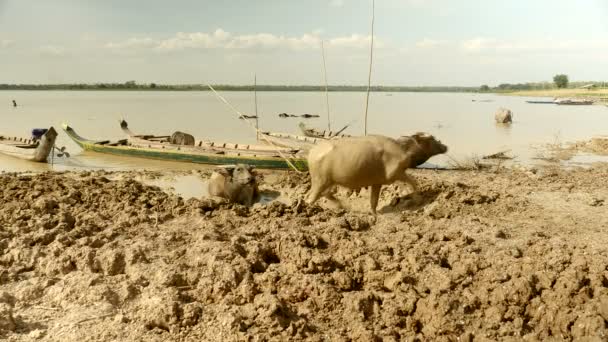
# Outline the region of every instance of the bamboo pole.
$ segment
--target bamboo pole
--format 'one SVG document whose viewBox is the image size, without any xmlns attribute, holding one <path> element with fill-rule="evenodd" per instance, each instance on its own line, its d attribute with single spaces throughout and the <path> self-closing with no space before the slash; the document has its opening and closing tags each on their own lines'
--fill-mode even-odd
<svg viewBox="0 0 608 342">
<path fill-rule="evenodd" d="M 247 120 L 245 120 L 245 116 L 239 111 L 223 97 L 209 84 L 207 84 L 208 88 L 213 92 L 216 97 L 234 111 L 236 115 L 253 128 L 259 133 L 259 129 L 258 129 L 251 123 Z M 301 171 L 289 160 L 289 158 L 282 153 L 281 150 L 275 143 L 268 139 L 262 133 L 261 138 L 264 140 L 276 149 L 277 153 L 280 155 L 293 170 L 299 173 L 304 173 Z"/>
<path fill-rule="evenodd" d="M 256 127 L 256 141 L 259 141 L 259 126 L 258 115 L 257 96 L 257 76 L 258 75 L 254 74 L 254 96 L 255 108 L 256 124 L 255 129 Z"/>
<path fill-rule="evenodd" d="M 328 135 L 330 131 L 331 133 L 331 127 L 330 110 L 329 103 L 328 90 L 327 73 L 326 68 L 326 64 L 324 48 L 323 40 L 321 40 L 321 47 L 323 63 L 324 79 L 325 87 L 326 103 L 327 117 L 328 123 L 327 122 L 328 131 Z"/>
<path fill-rule="evenodd" d="M 372 9 L 371 32 L 370 55 L 369 69 L 368 78 L 368 84 L 366 98 L 366 102 L 364 122 L 364 135 L 367 135 L 367 122 L 369 102 L 369 97 L 371 85 L 371 78 L 373 58 L 373 50 L 374 34 L 375 4 L 375 0 L 372 0 Z"/>
</svg>

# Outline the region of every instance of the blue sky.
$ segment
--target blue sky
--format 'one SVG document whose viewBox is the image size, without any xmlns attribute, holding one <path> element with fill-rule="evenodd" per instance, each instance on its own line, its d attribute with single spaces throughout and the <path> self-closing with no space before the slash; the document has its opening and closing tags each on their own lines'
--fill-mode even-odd
<svg viewBox="0 0 608 342">
<path fill-rule="evenodd" d="M 215 1 L 53 0 L 0 0 L 0 83 L 119 82 L 128 81 L 167 83 L 216 83 L 249 84 L 256 72 L 261 84 L 320 84 L 323 78 L 320 42 L 324 41 L 327 59 L 328 79 L 331 84 L 366 84 L 370 28 L 371 0 L 233 0 Z M 373 83 L 391 85 L 477 85 L 550 80 L 555 73 L 566 73 L 574 80 L 608 80 L 608 0 L 376 0 L 376 15 Z"/>
</svg>

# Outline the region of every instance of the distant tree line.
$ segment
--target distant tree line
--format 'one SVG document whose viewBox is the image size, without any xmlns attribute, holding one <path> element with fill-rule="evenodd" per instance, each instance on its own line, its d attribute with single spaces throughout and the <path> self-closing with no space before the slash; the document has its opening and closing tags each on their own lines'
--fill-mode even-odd
<svg viewBox="0 0 608 342">
<path fill-rule="evenodd" d="M 370 91 L 377 92 L 487 92 L 491 93 L 498 92 L 506 92 L 528 90 L 544 90 L 560 88 L 578 88 L 591 84 L 598 88 L 608 88 L 608 82 L 569 82 L 567 75 L 556 75 L 553 82 L 505 83 L 492 87 L 485 85 L 478 87 L 452 86 L 372 86 Z M 123 83 L 67 84 L 0 84 L 0 90 L 137 90 L 142 91 L 146 90 L 155 91 L 206 91 L 210 89 L 204 84 L 189 84 L 179 85 L 148 83 L 138 83 L 134 81 L 128 81 Z M 317 85 L 257 85 L 257 91 L 297 91 L 301 92 L 312 91 L 324 91 L 324 87 Z M 367 90 L 367 86 L 361 85 L 330 85 L 327 90 L 342 92 L 362 92 Z M 218 84 L 213 86 L 216 90 L 227 91 L 250 91 L 254 90 L 254 85 L 234 85 Z"/>
<path fill-rule="evenodd" d="M 499 92 L 521 91 L 536 90 L 546 90 L 564 88 L 569 88 L 574 89 L 589 85 L 592 85 L 596 88 L 608 88 L 608 82 L 569 82 L 566 75 L 556 75 L 553 82 L 541 82 L 519 83 L 512 84 L 510 83 L 504 83 L 494 87 L 491 87 L 487 85 L 483 85 L 479 87 L 479 92 L 492 92 L 490 93 Z"/>
<path fill-rule="evenodd" d="M 164 90 L 171 91 L 207 91 L 210 89 L 204 84 L 169 85 L 153 83 L 140 84 L 133 81 L 129 81 L 124 83 L 106 83 L 84 84 L 0 84 L 0 90 L 147 90 L 160 91 Z M 371 90 L 375 92 L 474 92 L 478 91 L 478 87 L 465 87 L 439 86 L 435 87 L 431 86 L 425 87 L 393 86 L 372 86 Z M 317 85 L 257 85 L 257 91 L 324 91 L 324 87 Z M 230 91 L 253 91 L 254 85 L 231 85 L 219 84 L 213 86 L 215 90 Z M 367 90 L 367 86 L 337 85 L 329 85 L 328 91 L 346 91 L 361 92 Z"/>
</svg>

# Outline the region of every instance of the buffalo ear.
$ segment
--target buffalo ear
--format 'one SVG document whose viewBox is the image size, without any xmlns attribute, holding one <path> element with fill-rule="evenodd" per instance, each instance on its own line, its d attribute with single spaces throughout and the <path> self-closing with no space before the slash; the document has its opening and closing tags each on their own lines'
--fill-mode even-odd
<svg viewBox="0 0 608 342">
<path fill-rule="evenodd" d="M 412 140 L 412 136 L 401 136 L 396 139 L 396 140 L 401 143 L 404 143 L 410 140 L 411 138 Z"/>
<path fill-rule="evenodd" d="M 410 137 L 418 143 L 420 143 L 423 139 L 423 137 L 421 133 L 416 133 Z"/>
<path fill-rule="evenodd" d="M 251 165 L 246 165 L 247 170 L 250 172 L 252 172 L 255 168 L 255 166 Z"/>
<path fill-rule="evenodd" d="M 419 138 L 423 138 L 426 134 L 422 132 L 417 132 L 413 134 L 412 137 L 418 140 Z"/>
<path fill-rule="evenodd" d="M 228 177 L 232 177 L 235 166 L 223 166 L 217 168 L 218 173 L 219 173 L 224 176 Z"/>
<path fill-rule="evenodd" d="M 433 136 L 427 133 L 420 132 L 416 132 L 412 137 L 414 140 L 420 144 L 425 143 L 431 140 L 432 140 Z"/>
</svg>

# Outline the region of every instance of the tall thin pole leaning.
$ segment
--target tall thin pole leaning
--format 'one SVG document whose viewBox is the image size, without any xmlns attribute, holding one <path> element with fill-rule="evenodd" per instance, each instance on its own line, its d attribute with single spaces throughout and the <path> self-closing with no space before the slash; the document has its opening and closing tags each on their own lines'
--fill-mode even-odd
<svg viewBox="0 0 608 342">
<path fill-rule="evenodd" d="M 326 101 L 327 119 L 328 135 L 331 131 L 331 127 L 330 110 L 329 103 L 328 90 L 327 73 L 326 68 L 326 64 L 324 48 L 323 40 L 321 40 L 321 46 L 323 62 L 324 77 L 325 89 Z"/>
<path fill-rule="evenodd" d="M 258 115 L 257 96 L 257 76 L 258 75 L 254 74 L 254 98 L 255 108 L 256 128 L 256 141 L 259 141 L 259 126 Z"/>
<path fill-rule="evenodd" d="M 364 122 L 364 135 L 367 135 L 367 122 L 369 102 L 369 97 L 371 85 L 372 61 L 373 63 L 373 50 L 374 34 L 375 0 L 372 0 L 372 10 L 371 33 L 370 56 L 370 57 L 367 92 L 366 99 L 365 115 Z"/>
</svg>

